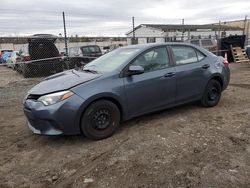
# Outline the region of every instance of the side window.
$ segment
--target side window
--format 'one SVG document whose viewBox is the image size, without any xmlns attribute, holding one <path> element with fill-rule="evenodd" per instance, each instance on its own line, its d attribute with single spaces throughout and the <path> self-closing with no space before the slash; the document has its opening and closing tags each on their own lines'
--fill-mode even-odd
<svg viewBox="0 0 250 188">
<path fill-rule="evenodd" d="M 198 59 L 198 61 L 200 61 L 204 59 L 205 57 L 205 55 L 198 51 L 196 51 Z"/>
<path fill-rule="evenodd" d="M 132 64 L 133 65 L 138 65 L 143 67 L 145 72 L 148 72 L 157 70 L 167 68 L 169 65 L 169 59 L 167 51 L 168 50 L 164 47 L 160 48 L 158 48 L 154 49 L 142 54 L 138 57 L 137 58 Z"/>
<path fill-rule="evenodd" d="M 172 46 L 172 49 L 173 53 L 176 63 L 176 65 L 179 65 L 193 63 L 198 62 L 198 60 L 195 49 L 191 48 L 192 47 L 182 46 Z"/>
</svg>

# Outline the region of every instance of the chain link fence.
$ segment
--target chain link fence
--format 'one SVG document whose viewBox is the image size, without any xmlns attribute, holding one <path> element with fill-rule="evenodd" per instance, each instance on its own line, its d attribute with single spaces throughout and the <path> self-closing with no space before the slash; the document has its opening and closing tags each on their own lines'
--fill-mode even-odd
<svg viewBox="0 0 250 188">
<path fill-rule="evenodd" d="M 128 31 L 132 29 L 132 24 L 129 17 L 116 17 L 114 22 L 110 23 L 110 20 L 101 15 L 97 16 L 98 24 L 93 22 L 86 14 L 70 14 L 66 18 L 68 25 L 63 31 L 62 18 L 58 12 L 31 12 L 37 17 L 29 17 L 26 12 L 15 12 L 11 14 L 17 14 L 16 19 L 18 20 L 22 17 L 22 21 L 29 21 L 30 27 L 24 29 L 24 33 L 28 34 L 33 33 L 40 33 L 36 31 L 58 33 L 57 35 L 43 34 L 29 35 L 29 37 L 0 37 L 0 103 L 5 103 L 12 100 L 18 100 L 22 99 L 29 88 L 36 84 L 44 78 L 51 75 L 72 69 L 80 69 L 85 65 L 90 62 L 108 52 L 117 48 L 130 44 L 152 43 L 163 42 L 179 42 L 183 41 L 183 34 L 178 37 L 168 37 L 164 38 L 150 37 L 145 37 L 141 38 L 135 35 L 133 38 L 129 37 L 84 37 L 84 32 L 93 33 L 95 36 L 103 33 L 118 33 L 123 36 L 127 30 Z M 150 20 L 148 19 L 136 18 L 137 23 L 166 23 L 166 20 L 160 20 L 156 18 Z M 1 27 L 2 31 L 8 31 L 14 33 L 23 27 L 12 26 Z M 224 55 L 225 51 L 219 51 L 210 40 L 211 44 L 208 48 L 214 48 L 211 51 L 217 55 Z M 71 35 L 70 37 L 63 37 L 62 33 L 66 33 L 66 28 Z M 168 20 L 168 23 L 173 24 L 181 20 L 177 19 L 175 20 Z M 75 34 L 76 31 L 82 33 L 82 37 Z M 46 15 L 46 18 L 41 17 L 40 14 Z M 10 16 L 7 11 L 5 16 Z M 55 30 L 48 30 L 53 27 Z M 86 25 L 91 26 L 86 28 Z"/>
<path fill-rule="evenodd" d="M 27 38 L 27 42 L 21 46 L 19 50 L 2 50 L 0 60 L 0 66 L 4 66 L 12 69 L 21 75 L 25 78 L 38 77 L 42 77 L 47 76 L 70 69 L 76 68 L 78 69 L 107 52 L 113 47 L 114 48 L 126 45 L 126 41 L 121 41 L 99 42 L 99 44 L 106 45 L 108 46 L 99 46 L 98 42 L 76 43 L 69 43 L 69 47 L 67 49 L 63 48 L 59 49 L 57 48 L 63 46 L 58 37 L 51 35 L 34 35 Z"/>
</svg>

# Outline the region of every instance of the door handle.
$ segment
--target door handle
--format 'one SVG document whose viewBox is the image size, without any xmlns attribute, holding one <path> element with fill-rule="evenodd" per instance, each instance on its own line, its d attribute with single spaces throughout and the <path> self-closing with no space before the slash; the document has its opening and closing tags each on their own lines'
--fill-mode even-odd
<svg viewBox="0 0 250 188">
<path fill-rule="evenodd" d="M 167 73 L 163 76 L 166 77 L 173 77 L 175 74 L 175 72 L 170 72 L 168 73 Z"/>
<path fill-rule="evenodd" d="M 206 69 L 210 67 L 210 65 L 208 64 L 206 64 L 201 67 L 204 69 Z"/>
</svg>

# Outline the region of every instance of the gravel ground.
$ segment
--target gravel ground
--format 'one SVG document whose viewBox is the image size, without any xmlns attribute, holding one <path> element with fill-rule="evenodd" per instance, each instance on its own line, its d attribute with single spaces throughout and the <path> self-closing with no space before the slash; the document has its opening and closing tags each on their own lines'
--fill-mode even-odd
<svg viewBox="0 0 250 188">
<path fill-rule="evenodd" d="M 109 187 L 113 188 L 122 187 L 214 187 L 239 188 L 250 187 L 250 64 L 231 64 L 231 82 L 228 88 L 224 93 L 218 106 L 211 108 L 203 108 L 196 104 L 190 104 L 140 117 L 124 123 L 113 137 L 100 141 L 91 141 L 81 136 L 72 136 L 68 137 L 62 136 L 51 137 L 35 135 L 28 130 L 22 110 L 22 99 L 27 89 L 42 79 L 24 79 L 16 73 L 5 67 L 0 66 L 0 175 L 0 187 Z"/>
</svg>

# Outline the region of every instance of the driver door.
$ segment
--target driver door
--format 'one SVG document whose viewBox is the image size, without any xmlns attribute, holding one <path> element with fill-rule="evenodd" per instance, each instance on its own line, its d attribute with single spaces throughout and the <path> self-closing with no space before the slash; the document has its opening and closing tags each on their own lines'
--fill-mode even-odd
<svg viewBox="0 0 250 188">
<path fill-rule="evenodd" d="M 160 109 L 173 104 L 175 100 L 176 86 L 175 72 L 175 68 L 170 66 L 170 62 L 168 52 L 166 47 L 158 47 L 149 50 L 145 52 L 136 58 L 130 65 L 138 65 L 144 67 L 144 73 L 139 75 L 135 75 L 129 76 L 124 77 L 125 92 L 126 96 L 126 100 L 128 107 L 128 113 L 130 117 L 133 117 L 142 114 Z"/>
</svg>

